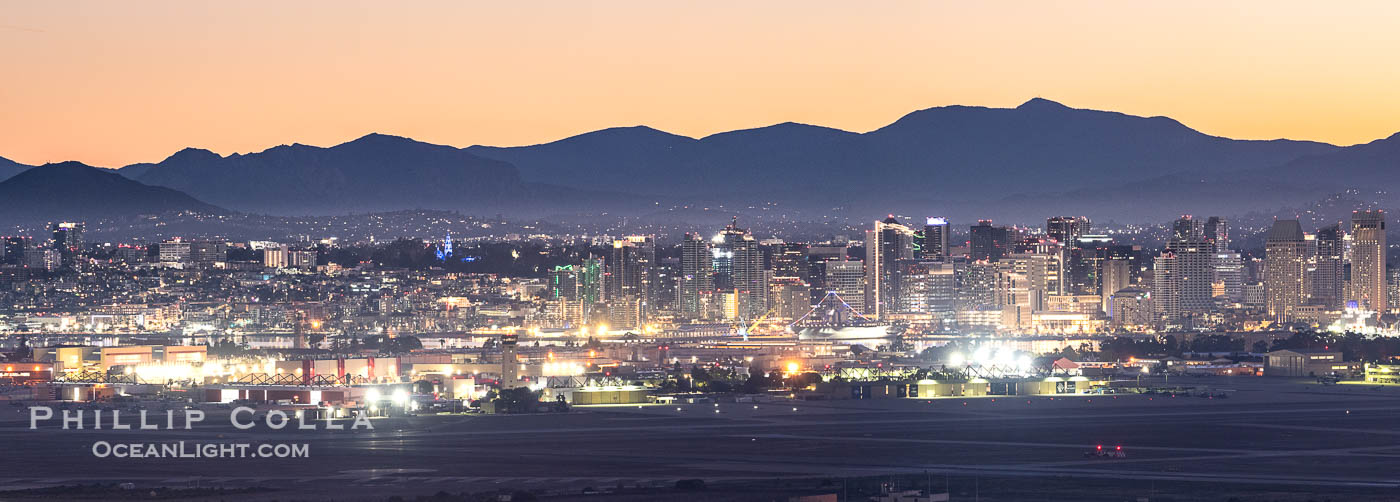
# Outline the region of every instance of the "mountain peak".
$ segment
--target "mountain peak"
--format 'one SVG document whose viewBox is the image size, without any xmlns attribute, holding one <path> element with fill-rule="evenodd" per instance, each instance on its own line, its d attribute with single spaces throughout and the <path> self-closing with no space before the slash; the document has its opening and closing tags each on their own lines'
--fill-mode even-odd
<svg viewBox="0 0 1400 502">
<path fill-rule="evenodd" d="M 0 182 L 0 215 L 10 221 L 39 221 L 52 218 L 70 218 L 95 219 L 188 210 L 215 212 L 219 209 L 172 189 L 146 185 L 129 179 L 112 170 L 93 167 L 76 161 L 49 163 L 20 173 Z"/>
<path fill-rule="evenodd" d="M 73 161 L 65 161 L 54 163 L 48 163 L 39 167 L 49 169 L 57 168 L 70 170 L 77 169 L 96 169 L 95 167 L 87 165 L 78 161 Z"/>
<path fill-rule="evenodd" d="M 1019 110 L 1066 110 L 1070 108 L 1060 103 L 1040 97 L 1035 97 L 1016 107 Z"/>
<path fill-rule="evenodd" d="M 413 139 L 401 136 L 372 132 L 347 143 L 387 143 L 410 142 L 416 142 Z"/>
<path fill-rule="evenodd" d="M 186 147 L 172 154 L 167 160 L 174 159 L 188 161 L 198 161 L 222 158 L 218 154 L 206 149 L 191 147 Z"/>
</svg>

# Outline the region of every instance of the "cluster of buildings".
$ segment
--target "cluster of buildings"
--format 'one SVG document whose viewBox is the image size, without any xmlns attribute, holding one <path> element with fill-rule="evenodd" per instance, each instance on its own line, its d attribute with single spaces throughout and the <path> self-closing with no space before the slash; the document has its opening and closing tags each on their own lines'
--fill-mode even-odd
<svg viewBox="0 0 1400 502">
<path fill-rule="evenodd" d="M 84 236 L 85 224 L 81 222 L 59 222 L 50 224 L 51 238 L 45 242 L 36 242 L 31 236 L 8 236 L 3 238 L 3 246 L 0 246 L 0 266 L 15 268 L 25 268 L 52 272 L 66 265 L 72 265 L 84 248 Z"/>
<path fill-rule="evenodd" d="M 992 341 L 1033 355 L 1090 344 L 1112 333 L 1139 335 L 1315 328 L 1389 335 L 1395 288 L 1387 271 L 1384 211 L 1356 211 L 1348 222 L 1305 233 L 1298 221 L 1279 220 L 1263 235 L 1262 249 L 1237 249 L 1225 218 L 1179 218 L 1160 249 L 1120 240 L 1119 233 L 1097 233 L 1087 217 L 1051 216 L 1041 228 L 1006 226 L 983 220 L 958 231 L 944 218 L 930 217 L 917 226 L 892 216 L 872 223 L 864 232 L 814 243 L 761 239 L 734 221 L 712 235 L 686 234 L 673 243 L 655 235 L 591 236 L 581 243 L 493 244 L 511 246 L 500 260 L 548 263 L 513 274 L 491 271 L 463 272 L 477 257 L 444 241 L 410 241 L 439 264 L 399 269 L 364 259 L 339 263 L 336 239 L 291 243 L 172 239 L 140 244 L 85 243 L 83 222 L 54 223 L 46 239 L 7 236 L 0 274 L 0 349 L 33 349 L 28 373 L 108 372 L 116 365 L 140 374 L 198 376 L 200 384 L 243 385 L 251 380 L 307 386 L 297 378 L 333 378 L 320 383 L 416 381 L 419 374 L 433 374 L 441 386 L 466 377 L 500 386 L 586 387 L 573 379 L 633 377 L 682 365 L 716 365 L 731 371 L 795 366 L 801 370 L 846 365 L 855 342 L 830 334 L 849 325 L 876 338 L 866 345 L 886 360 L 954 340 Z M 1279 372 L 1318 372 L 1289 354 L 1269 354 Z M 1195 371 L 1241 372 L 1249 368 L 1226 364 L 1192 366 Z M 274 354 L 260 361 L 239 360 L 246 350 Z M 192 355 L 178 347 L 208 347 L 218 356 Z M 1345 372 L 1360 373 L 1357 363 L 1346 363 Z"/>
<path fill-rule="evenodd" d="M 1043 228 L 1003 226 L 984 219 L 957 232 L 945 218 L 929 217 L 919 227 L 892 217 L 871 223 L 861 239 L 840 236 L 821 243 L 760 239 L 734 221 L 711 236 L 688 232 L 674 244 L 651 234 L 593 238 L 584 254 L 563 255 L 528 276 L 382 268 L 366 263 L 338 263 L 326 257 L 336 240 L 295 243 L 170 239 L 147 245 L 84 243 L 84 223 L 62 222 L 51 225 L 52 237 L 41 242 L 27 236 L 6 237 L 0 268 L 0 293 L 14 308 L 0 314 L 0 332 L 179 332 L 217 336 L 308 332 L 335 335 L 468 331 L 490 326 L 588 333 L 690 334 L 717 331 L 773 334 L 820 313 L 823 303 L 837 303 L 859 321 L 895 326 L 910 334 L 1066 335 L 1167 332 L 1181 330 L 1260 330 L 1283 325 L 1388 334 L 1396 282 L 1387 269 L 1384 211 L 1356 211 L 1349 222 L 1304 232 L 1297 220 L 1279 220 L 1264 235 L 1263 249 L 1233 248 L 1228 220 L 1218 217 L 1177 219 L 1160 250 L 1118 240 L 1113 233 L 1096 234 L 1086 217 L 1048 217 Z M 457 259 L 448 242 L 421 241 L 448 259 Z"/>
</svg>

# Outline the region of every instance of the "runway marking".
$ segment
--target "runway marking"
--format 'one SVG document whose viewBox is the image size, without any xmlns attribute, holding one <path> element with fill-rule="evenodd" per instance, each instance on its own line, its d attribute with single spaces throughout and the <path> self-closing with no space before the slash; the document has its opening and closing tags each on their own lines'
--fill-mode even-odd
<svg viewBox="0 0 1400 502">
<path fill-rule="evenodd" d="M 1333 432 L 1388 435 L 1400 435 L 1400 430 L 1360 429 L 1337 427 L 1309 426 L 1299 425 L 1272 424 L 1256 423 L 1240 423 L 1236 425 L 1254 427 L 1289 430 L 1300 430 L 1326 432 Z"/>
<path fill-rule="evenodd" d="M 1022 442 L 1006 441 L 939 439 L 917 439 L 873 437 L 793 435 L 789 434 L 751 434 L 749 435 L 730 435 L 726 437 L 750 437 L 774 439 L 791 439 L 833 441 L 868 442 L 947 444 L 953 444 L 983 446 L 1051 447 L 1056 448 L 1071 448 L 1087 450 L 1094 446 L 1078 443 Z M 1133 446 L 1133 450 L 1177 451 L 1223 453 L 1237 453 L 1239 449 L 1148 446 L 1147 446 Z"/>
<path fill-rule="evenodd" d="M 405 438 L 429 435 L 439 440 L 444 436 L 483 436 L 554 433 L 620 432 L 694 430 L 721 429 L 725 428 L 746 429 L 758 427 L 771 427 L 778 424 L 784 427 L 811 427 L 841 425 L 851 425 L 850 421 L 833 420 L 811 421 L 796 421 L 788 420 L 758 423 L 738 422 L 712 418 L 723 423 L 636 425 L 627 427 L 561 427 L 497 430 L 443 431 L 403 431 L 396 437 Z M 1177 412 L 1168 411 L 1158 412 L 1098 413 L 1087 417 L 1081 414 L 1019 414 L 1000 417 L 1001 421 L 1042 421 L 1062 419 L 1072 419 L 1081 420 L 1087 418 L 1103 420 L 1112 419 L 1182 417 L 1186 418 L 1223 417 L 1245 415 L 1273 415 L 1345 411 L 1380 411 L 1389 412 L 1400 411 L 1400 406 L 1368 407 L 1342 407 L 1310 408 L 1212 410 Z M 858 421 L 861 426 L 911 424 L 950 423 L 987 420 L 985 416 L 971 417 L 917 417 L 893 419 Z M 664 419 L 665 415 L 658 415 L 658 419 Z"/>
</svg>

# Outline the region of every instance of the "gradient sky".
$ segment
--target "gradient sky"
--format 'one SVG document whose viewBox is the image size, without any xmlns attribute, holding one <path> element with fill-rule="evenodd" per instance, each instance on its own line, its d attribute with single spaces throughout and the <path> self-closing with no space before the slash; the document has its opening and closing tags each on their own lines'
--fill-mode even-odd
<svg viewBox="0 0 1400 502">
<path fill-rule="evenodd" d="M 644 124 L 691 137 L 791 120 L 867 132 L 916 109 L 951 104 L 1011 107 L 1038 95 L 1076 107 L 1170 116 L 1209 134 L 1252 139 L 1293 138 L 1355 145 L 1400 132 L 1400 1 L 942 2 L 707 1 L 511 2 L 385 2 L 39 1 L 0 0 L 0 155 L 28 165 L 70 159 L 107 167 L 162 159 L 186 145 L 224 153 L 256 151 L 290 142 L 330 146 L 375 131 L 452 145 L 518 145 L 544 142 L 603 127 Z"/>
</svg>

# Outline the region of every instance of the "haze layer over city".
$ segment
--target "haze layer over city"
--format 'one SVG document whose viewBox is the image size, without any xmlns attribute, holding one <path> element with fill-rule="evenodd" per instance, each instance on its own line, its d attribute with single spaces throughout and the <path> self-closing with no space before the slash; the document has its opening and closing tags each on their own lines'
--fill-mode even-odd
<svg viewBox="0 0 1400 502">
<path fill-rule="evenodd" d="M 674 4 L 638 2 L 505 5 L 466 3 L 76 3 L 1 6 L 0 47 L 13 74 L 0 101 L 0 361 L 0 500 L 54 500 L 791 501 L 795 502 L 1399 500 L 1400 260 L 1387 226 L 1400 202 L 1400 77 L 1386 59 L 1400 48 L 1400 9 L 1388 2 L 1072 3 L 795 2 Z"/>
</svg>

